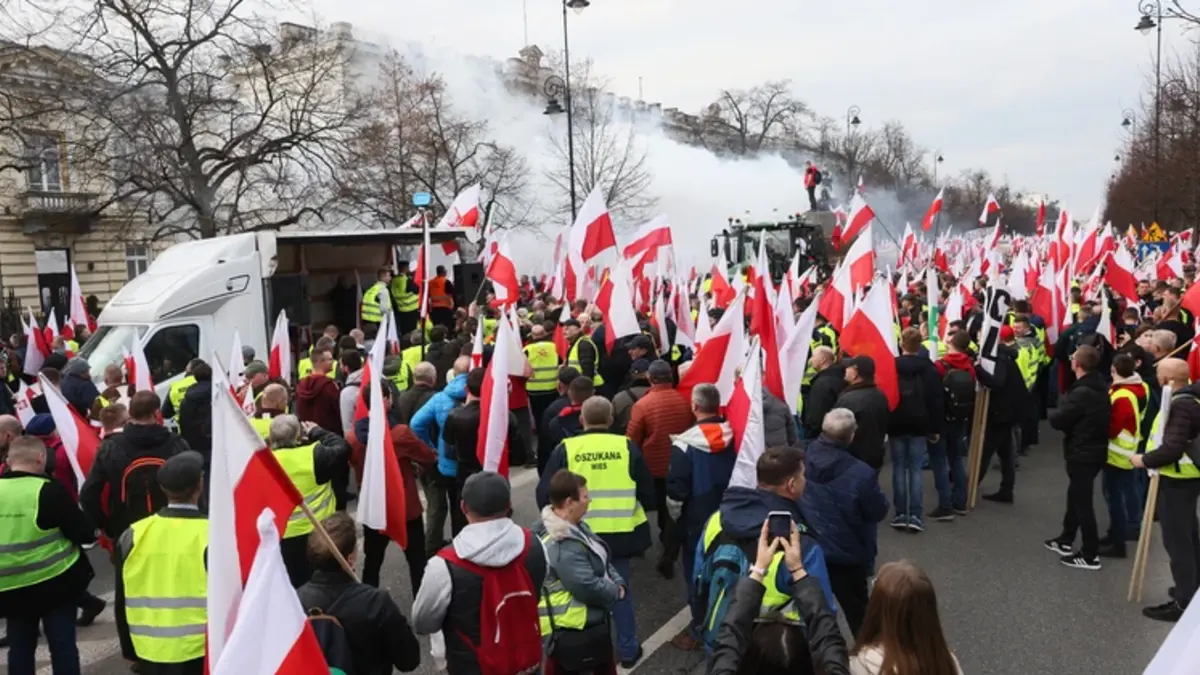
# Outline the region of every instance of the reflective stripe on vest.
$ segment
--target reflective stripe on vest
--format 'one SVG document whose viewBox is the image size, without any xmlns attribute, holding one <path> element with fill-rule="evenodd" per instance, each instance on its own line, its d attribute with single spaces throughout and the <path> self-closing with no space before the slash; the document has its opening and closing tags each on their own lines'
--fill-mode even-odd
<svg viewBox="0 0 1200 675">
<path fill-rule="evenodd" d="M 539 599 L 538 610 L 541 633 L 544 637 L 551 635 L 554 629 L 561 629 L 581 630 L 586 626 L 587 606 L 573 597 L 563 586 L 560 579 L 551 567 Z M 544 547 L 548 547 L 552 540 L 548 533 L 540 537 Z M 553 627 L 550 619 L 553 615 Z"/>
<path fill-rule="evenodd" d="M 541 341 L 543 342 L 535 342 L 524 347 L 524 352 L 534 374 L 527 380 L 526 387 L 528 393 L 543 393 L 555 391 L 557 387 L 557 378 L 559 367 L 557 352 L 553 343 Z"/>
<path fill-rule="evenodd" d="M 578 350 L 581 342 L 586 341 L 592 345 L 595 354 L 594 371 L 592 378 L 594 386 L 598 387 L 604 385 L 604 380 L 599 371 L 599 351 L 594 342 L 591 338 L 585 335 L 578 338 L 571 347 L 568 355 L 567 366 L 574 368 L 582 374 L 584 373 L 579 360 Z"/>
<path fill-rule="evenodd" d="M 383 312 L 387 307 L 387 290 L 383 282 L 377 282 L 367 289 L 362 298 L 360 315 L 363 321 L 375 323 L 381 323 Z"/>
<path fill-rule="evenodd" d="M 1136 431 L 1141 428 L 1142 414 L 1136 395 L 1127 389 L 1119 389 L 1110 393 L 1110 402 L 1114 407 L 1119 399 L 1127 399 L 1133 408 L 1135 415 L 1134 434 L 1123 428 L 1117 437 L 1109 440 L 1107 448 L 1107 464 L 1117 468 L 1130 470 L 1134 468 L 1129 458 L 1136 454 L 1140 438 Z"/>
<path fill-rule="evenodd" d="M 314 442 L 304 446 L 272 450 L 275 456 L 317 519 L 322 520 L 332 515 L 335 511 L 335 502 L 332 488 L 330 483 L 317 484 L 314 467 L 314 451 L 318 444 Z M 290 516 L 284 535 L 285 539 L 310 534 L 314 529 L 301 507 L 297 507 Z"/>
<path fill-rule="evenodd" d="M 172 384 L 168 392 L 168 396 L 177 417 L 179 413 L 179 408 L 186 393 L 190 387 L 196 383 L 196 378 L 191 375 L 187 376 Z"/>
<path fill-rule="evenodd" d="M 775 581 L 784 558 L 783 552 L 776 552 L 763 578 L 764 593 L 759 612 L 759 617 L 765 617 L 781 614 L 784 618 L 798 623 L 801 618 L 798 610 L 790 595 L 778 591 Z M 708 518 L 704 531 L 703 542 L 706 558 L 715 540 L 723 532 L 719 511 Z M 711 630 L 715 627 L 704 627 Z"/>
<path fill-rule="evenodd" d="M 79 549 L 66 538 L 60 530 L 43 530 L 37 526 L 41 489 L 50 479 L 34 476 L 0 479 L 0 592 L 28 587 L 54 578 L 67 571 L 80 557 Z"/>
<path fill-rule="evenodd" d="M 1200 470 L 1186 454 L 1182 454 L 1178 462 L 1160 468 L 1159 473 L 1163 476 L 1175 479 L 1200 479 Z M 1162 420 L 1161 408 L 1151 426 L 1150 437 L 1152 438 L 1156 435 Z M 1172 399 L 1177 398 L 1174 395 Z"/>
<path fill-rule="evenodd" d="M 391 284 L 391 295 L 396 304 L 396 311 L 401 313 L 416 312 L 419 307 L 419 294 L 408 291 L 408 275 L 399 274 L 393 277 Z"/>
<path fill-rule="evenodd" d="M 643 508 L 636 498 L 636 484 L 630 474 L 630 456 L 627 439 L 623 436 L 606 433 L 585 433 L 563 441 L 569 470 L 586 478 L 589 489 L 590 503 L 585 519 L 593 531 L 598 534 L 632 533 L 639 525 L 647 522 Z"/>
<path fill-rule="evenodd" d="M 205 552 L 208 545 L 208 521 L 204 518 L 164 517 L 156 514 L 132 524 L 133 545 L 122 567 L 126 615 L 130 637 L 139 659 L 154 663 L 179 663 L 201 658 L 205 655 L 205 643 L 207 575 L 205 564 Z"/>
</svg>

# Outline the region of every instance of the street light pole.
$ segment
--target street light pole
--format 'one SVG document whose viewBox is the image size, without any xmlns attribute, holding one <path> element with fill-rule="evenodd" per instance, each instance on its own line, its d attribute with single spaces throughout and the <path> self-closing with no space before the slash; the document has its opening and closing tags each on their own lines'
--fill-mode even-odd
<svg viewBox="0 0 1200 675">
<path fill-rule="evenodd" d="M 848 138 L 851 133 L 852 127 L 857 127 L 861 122 L 858 115 L 861 113 L 861 109 L 857 105 L 853 105 L 848 108 L 846 116 L 846 131 Z"/>
<path fill-rule="evenodd" d="M 565 96 L 567 125 L 571 215 L 573 224 L 577 214 L 577 204 L 573 125 L 573 109 L 570 76 L 570 63 L 568 17 L 568 8 L 576 9 L 576 11 L 583 11 L 590 3 L 586 0 L 563 0 L 562 8 L 563 22 L 565 82 Z"/>
<path fill-rule="evenodd" d="M 940 150 L 936 150 L 934 153 L 933 174 L 933 181 L 936 188 L 938 181 L 938 166 L 943 162 L 944 158 Z"/>
<path fill-rule="evenodd" d="M 1154 111 L 1154 192 L 1153 219 L 1155 223 L 1159 222 L 1161 194 L 1161 63 L 1163 8 L 1160 0 L 1142 0 L 1138 7 L 1142 17 L 1135 28 L 1144 34 L 1148 34 L 1151 29 L 1156 29 L 1157 34 L 1156 41 Z"/>
</svg>

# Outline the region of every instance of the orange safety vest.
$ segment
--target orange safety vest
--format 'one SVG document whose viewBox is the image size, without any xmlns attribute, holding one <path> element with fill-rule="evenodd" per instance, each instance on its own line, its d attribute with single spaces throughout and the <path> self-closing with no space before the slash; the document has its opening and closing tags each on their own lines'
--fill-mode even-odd
<svg viewBox="0 0 1200 675">
<path fill-rule="evenodd" d="M 429 288 L 430 306 L 436 308 L 453 308 L 453 297 L 446 293 L 446 278 L 439 276 L 431 279 Z"/>
</svg>

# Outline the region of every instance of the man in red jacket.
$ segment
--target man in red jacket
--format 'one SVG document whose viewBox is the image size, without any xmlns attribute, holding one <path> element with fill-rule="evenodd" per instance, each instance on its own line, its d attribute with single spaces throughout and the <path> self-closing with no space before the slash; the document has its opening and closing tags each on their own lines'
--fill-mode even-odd
<svg viewBox="0 0 1200 675">
<path fill-rule="evenodd" d="M 809 199 L 811 211 L 816 211 L 818 206 L 815 194 L 815 190 L 821 181 L 821 176 L 820 172 L 811 160 L 806 162 L 806 167 L 804 175 L 804 185 Z"/>
<path fill-rule="evenodd" d="M 963 460 L 966 455 L 966 440 L 974 405 L 973 393 L 968 398 L 967 391 L 974 392 L 975 382 L 974 366 L 968 352 L 971 337 L 964 329 L 950 335 L 946 354 L 935 363 L 944 388 L 945 425 L 939 438 L 930 447 L 930 467 L 934 476 L 939 505 L 929 516 L 932 521 L 951 521 L 957 515 L 966 515 L 967 480 Z"/>
<path fill-rule="evenodd" d="M 340 410 L 340 391 L 334 378 L 327 374 L 333 369 L 332 351 L 327 347 L 317 347 L 312 354 L 313 372 L 299 381 L 296 396 L 296 412 L 299 419 L 304 422 L 312 422 L 324 429 L 340 435 L 344 434 Z"/>
</svg>

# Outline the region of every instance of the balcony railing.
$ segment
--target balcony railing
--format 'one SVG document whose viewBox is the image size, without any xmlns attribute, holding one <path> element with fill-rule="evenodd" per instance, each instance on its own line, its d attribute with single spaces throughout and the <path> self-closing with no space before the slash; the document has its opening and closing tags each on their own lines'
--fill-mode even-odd
<svg viewBox="0 0 1200 675">
<path fill-rule="evenodd" d="M 61 214 L 81 212 L 85 212 L 91 209 L 95 203 L 96 195 L 88 193 L 36 191 L 28 191 L 22 195 L 22 211 L 27 214 Z"/>
</svg>

